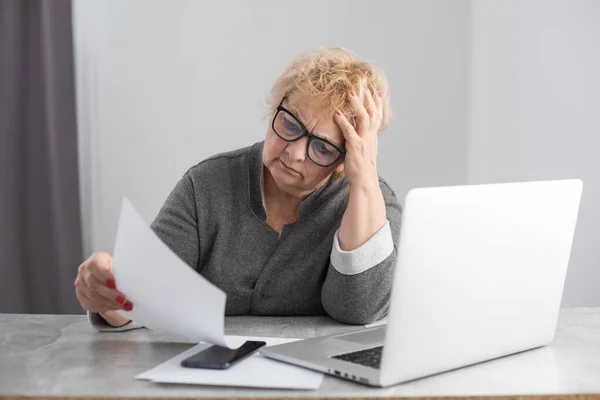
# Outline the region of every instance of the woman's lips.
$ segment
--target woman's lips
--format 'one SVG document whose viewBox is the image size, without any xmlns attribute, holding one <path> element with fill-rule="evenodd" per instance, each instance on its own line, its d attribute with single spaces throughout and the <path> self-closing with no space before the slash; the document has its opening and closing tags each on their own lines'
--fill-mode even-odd
<svg viewBox="0 0 600 400">
<path fill-rule="evenodd" d="M 284 169 L 292 174 L 296 175 L 300 175 L 301 174 L 297 171 L 289 167 L 280 159 L 279 160 Z"/>
</svg>

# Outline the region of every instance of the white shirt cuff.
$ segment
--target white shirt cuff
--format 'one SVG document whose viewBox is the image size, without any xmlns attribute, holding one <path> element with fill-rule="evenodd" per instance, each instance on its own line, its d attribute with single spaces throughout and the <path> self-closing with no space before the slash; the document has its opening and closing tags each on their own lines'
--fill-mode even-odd
<svg viewBox="0 0 600 400">
<path fill-rule="evenodd" d="M 389 221 L 386 220 L 385 225 L 365 243 L 358 248 L 350 251 L 345 251 L 340 248 L 338 235 L 339 229 L 335 233 L 330 259 L 333 266 L 337 271 L 345 275 L 354 275 L 365 271 L 379 264 L 387 258 L 393 251 L 394 245 Z"/>
<path fill-rule="evenodd" d="M 135 321 L 131 321 L 128 323 L 120 327 L 114 327 L 109 324 L 99 313 L 87 312 L 88 320 L 91 326 L 97 330 L 103 332 L 115 332 L 126 331 L 136 329 L 143 328 L 143 325 L 135 323 Z"/>
</svg>

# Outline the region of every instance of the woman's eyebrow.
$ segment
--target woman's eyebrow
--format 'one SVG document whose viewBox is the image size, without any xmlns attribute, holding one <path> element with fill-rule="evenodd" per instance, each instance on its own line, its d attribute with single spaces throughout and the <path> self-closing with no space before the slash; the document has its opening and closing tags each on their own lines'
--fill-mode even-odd
<svg viewBox="0 0 600 400">
<path fill-rule="evenodd" d="M 308 130 L 306 127 L 305 123 L 301 120 L 301 117 L 299 109 L 293 104 L 289 103 L 289 107 L 288 108 L 299 121 L 306 130 Z M 342 148 L 342 146 L 332 139 L 318 132 L 310 132 L 310 134 L 320 139 L 326 140 L 328 142 L 333 144 L 339 148 Z"/>
<path fill-rule="evenodd" d="M 340 148 L 342 147 L 342 146 L 332 139 L 322 135 L 320 133 L 316 132 L 314 133 L 310 133 L 314 136 L 318 138 L 326 141 Z"/>
<path fill-rule="evenodd" d="M 303 119 L 301 115 L 300 110 L 294 105 L 290 103 L 288 108 L 299 121 L 305 128 L 305 123 L 301 120 Z"/>
</svg>

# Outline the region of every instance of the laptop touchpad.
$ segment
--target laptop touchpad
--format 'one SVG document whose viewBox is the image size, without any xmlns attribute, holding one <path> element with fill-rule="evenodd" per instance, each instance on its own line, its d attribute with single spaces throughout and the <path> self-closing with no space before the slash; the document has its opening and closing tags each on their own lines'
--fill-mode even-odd
<svg viewBox="0 0 600 400">
<path fill-rule="evenodd" d="M 385 337 L 385 327 L 379 327 L 381 328 L 366 331 L 362 331 L 357 333 L 353 333 L 336 336 L 335 339 L 340 340 L 346 341 L 351 343 L 362 344 L 373 344 L 383 342 Z"/>
</svg>

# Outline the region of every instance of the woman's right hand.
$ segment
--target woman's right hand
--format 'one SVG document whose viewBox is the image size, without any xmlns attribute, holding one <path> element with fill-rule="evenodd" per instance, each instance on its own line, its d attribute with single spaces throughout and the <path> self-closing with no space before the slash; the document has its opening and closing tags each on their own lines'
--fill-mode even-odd
<svg viewBox="0 0 600 400">
<path fill-rule="evenodd" d="M 116 289 L 116 284 L 115 279 L 112 273 L 112 258 L 108 253 L 102 252 L 95 252 L 85 261 L 78 267 L 78 273 L 75 283 L 75 288 L 77 297 L 82 307 L 87 311 L 100 313 L 106 319 L 108 323 L 114 326 L 128 323 L 129 319 L 114 311 L 122 309 L 130 312 L 133 308 L 133 304 L 129 301 L 124 294 Z"/>
</svg>

